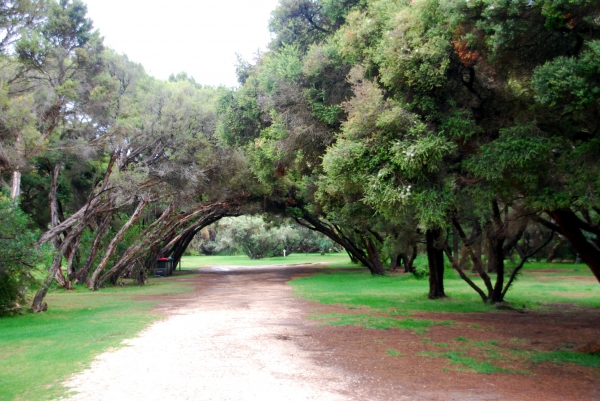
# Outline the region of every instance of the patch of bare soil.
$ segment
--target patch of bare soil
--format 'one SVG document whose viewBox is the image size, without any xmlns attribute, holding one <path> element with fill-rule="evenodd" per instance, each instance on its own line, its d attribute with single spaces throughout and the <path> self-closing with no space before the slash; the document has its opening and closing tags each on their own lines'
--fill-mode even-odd
<svg viewBox="0 0 600 401">
<path fill-rule="evenodd" d="M 551 351 L 561 349 L 585 349 L 596 341 L 600 332 L 600 312 L 579 310 L 575 312 L 528 313 L 504 312 L 481 314 L 461 314 L 421 313 L 411 317 L 416 318 L 456 321 L 453 326 L 431 326 L 427 333 L 420 334 L 396 329 L 382 330 L 368 330 L 354 326 L 314 326 L 310 331 L 313 337 L 330 355 L 318 354 L 318 360 L 326 366 L 335 366 L 356 375 L 363 375 L 371 387 L 370 393 L 382 399 L 395 399 L 396 394 L 410 393 L 415 400 L 549 400 L 600 400 L 600 370 L 570 364 L 558 365 L 547 362 L 532 364 L 531 357 L 533 351 Z M 511 373 L 497 372 L 490 374 L 476 373 L 462 365 L 453 364 L 446 357 L 420 356 L 424 353 L 435 354 L 453 352 L 460 352 L 481 362 L 487 361 Z M 320 306 L 313 309 L 313 313 L 353 313 L 340 307 Z M 388 355 L 387 350 L 397 351 L 401 356 Z"/>
<path fill-rule="evenodd" d="M 311 314 L 356 312 L 341 307 L 320 305 L 293 297 L 285 282 L 293 277 L 315 273 L 321 269 L 305 266 L 287 267 L 244 267 L 204 269 L 196 274 L 176 276 L 168 280 L 184 280 L 197 287 L 194 293 L 181 296 L 164 296 L 160 308 L 167 317 L 126 343 L 130 346 L 99 356 L 89 369 L 71 378 L 67 384 L 79 393 L 69 400 L 160 400 L 437 400 L 441 401 L 462 400 L 600 400 L 600 370 L 568 364 L 557 365 L 546 362 L 533 365 L 525 355 L 532 350 L 547 351 L 568 348 L 575 349 L 596 341 L 600 332 L 600 311 L 573 309 L 539 313 L 520 313 L 512 311 L 483 314 L 416 314 L 414 318 L 455 321 L 454 326 L 434 326 L 422 335 L 396 329 L 370 330 L 354 326 L 330 326 L 307 318 Z M 458 350 L 466 356 L 489 360 L 512 373 L 477 374 L 442 357 L 418 356 L 423 352 L 436 353 Z"/>
</svg>

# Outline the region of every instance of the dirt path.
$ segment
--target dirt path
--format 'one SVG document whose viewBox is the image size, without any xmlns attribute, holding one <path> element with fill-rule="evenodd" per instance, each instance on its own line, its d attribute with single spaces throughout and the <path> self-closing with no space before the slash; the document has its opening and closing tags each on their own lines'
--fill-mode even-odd
<svg viewBox="0 0 600 401">
<path fill-rule="evenodd" d="M 69 400 L 371 400 L 457 401 L 494 400 L 528 401 L 600 400 L 600 371 L 568 364 L 560 366 L 548 363 L 527 367 L 529 373 L 519 374 L 511 373 L 479 374 L 450 364 L 444 359 L 419 356 L 422 351 L 440 352 L 435 344 L 453 343 L 458 336 L 466 336 L 472 341 L 494 341 L 511 347 L 514 341 L 528 349 L 552 350 L 569 340 L 576 344 L 599 338 L 600 310 L 575 314 L 551 313 L 438 314 L 422 313 L 414 317 L 437 320 L 454 319 L 455 326 L 433 328 L 425 335 L 396 330 L 368 330 L 354 326 L 321 326 L 317 321 L 305 319 L 311 313 L 354 312 L 341 307 L 317 305 L 292 296 L 292 289 L 284 283 L 293 277 L 315 273 L 320 270 L 312 266 L 271 267 L 217 267 L 170 280 L 185 280 L 197 288 L 192 294 L 166 297 L 160 307 L 167 316 L 128 342 L 129 346 L 99 356 L 89 369 L 71 379 L 67 384 L 79 393 Z M 402 358 L 388 355 L 387 349 L 402 350 Z"/>
<path fill-rule="evenodd" d="M 317 366 L 311 358 L 311 352 L 300 348 L 293 339 L 304 337 L 301 301 L 292 297 L 290 287 L 284 284 L 292 274 L 300 274 L 304 269 L 298 267 L 270 269 L 253 268 L 216 268 L 203 270 L 202 274 L 184 278 L 195 283 L 198 288 L 192 297 L 173 298 L 163 305 L 167 318 L 154 324 L 135 338 L 127 341 L 128 346 L 99 356 L 89 369 L 71 379 L 67 384 L 79 393 L 70 400 L 246 400 L 336 400 L 359 399 L 349 393 L 353 377 L 348 377 L 335 369 Z"/>
</svg>

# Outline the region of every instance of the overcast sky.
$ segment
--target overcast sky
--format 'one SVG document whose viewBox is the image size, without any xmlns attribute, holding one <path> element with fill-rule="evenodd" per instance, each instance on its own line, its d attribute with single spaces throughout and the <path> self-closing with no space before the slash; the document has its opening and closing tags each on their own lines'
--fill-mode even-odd
<svg viewBox="0 0 600 401">
<path fill-rule="evenodd" d="M 168 0 L 84 0 L 88 6 L 88 16 L 94 21 L 94 25 L 105 39 L 105 44 L 119 52 L 128 55 L 131 60 L 142 64 L 148 73 L 158 78 L 165 79 L 172 73 L 184 71 L 195 78 L 200 84 L 233 86 L 237 85 L 235 74 L 235 54 L 239 52 L 246 60 L 251 60 L 258 49 L 265 50 L 270 40 L 268 25 L 271 11 L 276 7 L 278 0 Z"/>
</svg>

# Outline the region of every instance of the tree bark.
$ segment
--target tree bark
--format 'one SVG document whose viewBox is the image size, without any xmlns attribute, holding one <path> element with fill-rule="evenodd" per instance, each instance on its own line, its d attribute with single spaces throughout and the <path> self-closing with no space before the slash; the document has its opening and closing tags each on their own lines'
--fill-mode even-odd
<svg viewBox="0 0 600 401">
<path fill-rule="evenodd" d="M 11 197 L 14 201 L 18 199 L 21 193 L 21 172 L 20 167 L 17 166 L 14 170 L 12 174 Z M 17 154 L 18 159 L 24 158 L 23 157 L 24 150 L 22 146 L 22 135 L 18 134 L 15 141 L 14 148 Z"/>
<path fill-rule="evenodd" d="M 567 209 L 558 209 L 560 210 L 548 211 L 546 212 L 559 226 L 563 234 L 569 241 L 575 249 L 581 258 L 588 266 L 598 281 L 600 282 L 600 251 L 587 241 L 580 228 L 579 219 L 575 213 Z"/>
<path fill-rule="evenodd" d="M 76 277 L 76 283 L 82 283 L 86 282 L 88 275 L 94 260 L 98 252 L 103 237 L 106 232 L 110 226 L 110 222 L 112 218 L 113 212 L 108 212 L 104 217 L 97 230 L 96 235 L 93 242 L 91 246 L 90 252 L 87 257 L 84 266 L 77 272 Z"/>
<path fill-rule="evenodd" d="M 66 285 L 65 289 L 70 290 L 72 289 L 72 282 L 75 277 L 75 272 L 73 266 L 74 261 L 78 251 L 79 246 L 83 237 L 83 230 L 75 239 L 67 250 L 71 250 L 67 258 L 67 270 Z"/>
<path fill-rule="evenodd" d="M 21 191 L 20 192 L 21 186 L 21 173 L 18 167 L 13 172 L 12 176 L 11 197 L 14 200 L 18 199 L 20 195 Z"/>
<path fill-rule="evenodd" d="M 427 254 L 429 269 L 429 283 L 430 287 L 428 297 L 430 299 L 446 298 L 443 281 L 444 275 L 444 256 L 443 249 L 439 249 L 439 242 L 441 238 L 441 234 L 442 230 L 439 228 L 434 229 L 427 229 L 426 234 Z"/>
<path fill-rule="evenodd" d="M 369 269 L 372 274 L 376 274 L 377 269 L 372 263 L 370 258 L 355 243 L 346 236 L 337 228 L 333 225 L 322 221 L 303 210 L 303 214 L 302 218 L 294 217 L 295 221 L 299 224 L 312 230 L 317 231 L 325 235 L 344 248 L 349 255 L 356 260 Z M 383 269 L 381 269 L 381 274 L 383 274 Z"/>
<path fill-rule="evenodd" d="M 405 259 L 405 255 L 401 253 L 396 253 L 398 254 L 392 254 L 390 262 L 389 269 L 391 271 L 395 271 L 397 270 L 398 266 L 402 264 L 402 260 Z"/>
<path fill-rule="evenodd" d="M 381 260 L 381 256 L 379 251 L 377 247 L 374 243 L 371 237 L 365 237 L 361 235 L 361 238 L 367 250 L 367 254 L 370 262 L 367 266 L 373 275 L 384 275 L 385 273 Z"/>
<path fill-rule="evenodd" d="M 50 219 L 50 226 L 52 230 L 59 225 L 59 211 L 57 195 L 58 189 L 58 180 L 61 168 L 61 164 L 56 164 L 50 169 L 51 181 L 48 197 L 49 201 Z M 55 236 L 52 241 L 54 248 L 58 249 L 60 245 L 60 240 L 58 236 Z"/>
<path fill-rule="evenodd" d="M 86 221 L 82 221 L 79 225 L 74 228 L 70 232 L 65 238 L 53 259 L 47 275 L 44 281 L 34 297 L 30 311 L 35 313 L 47 310 L 47 307 L 43 301 L 47 293 L 47 292 L 55 278 L 59 276 L 58 272 L 60 271 L 60 276 L 62 276 L 61 266 L 63 255 L 66 250 L 70 245 L 72 241 L 82 233 L 86 225 Z"/>
<path fill-rule="evenodd" d="M 557 242 L 556 243 L 549 252 L 547 257 L 546 260 L 547 263 L 551 263 L 555 257 L 558 251 L 564 244 L 564 238 L 561 234 L 555 233 L 555 237 L 557 238 Z"/>
<path fill-rule="evenodd" d="M 413 244 L 412 248 L 412 252 L 409 254 L 411 255 L 406 258 L 405 259 L 405 272 L 409 273 L 413 273 L 415 272 L 414 263 L 415 260 L 418 255 L 418 248 L 417 244 Z"/>
<path fill-rule="evenodd" d="M 98 279 L 100 274 L 107 264 L 109 260 L 113 255 L 119 242 L 121 241 L 127 231 L 139 218 L 142 212 L 149 203 L 147 200 L 141 200 L 138 204 L 134 212 L 129 219 L 118 232 L 107 247 L 105 254 L 103 258 L 87 282 L 87 287 L 92 290 L 97 290 L 100 284 Z"/>
<path fill-rule="evenodd" d="M 466 235 L 456 216 L 452 216 L 452 222 L 468 253 L 472 261 L 474 266 L 473 270 L 477 272 L 483 280 L 485 285 L 488 292 L 488 297 L 491 297 L 493 290 L 493 286 L 490 278 L 484 270 L 482 264 L 480 256 L 473 249 L 473 244 L 474 238 L 471 236 L 471 240 L 467 239 Z"/>
</svg>

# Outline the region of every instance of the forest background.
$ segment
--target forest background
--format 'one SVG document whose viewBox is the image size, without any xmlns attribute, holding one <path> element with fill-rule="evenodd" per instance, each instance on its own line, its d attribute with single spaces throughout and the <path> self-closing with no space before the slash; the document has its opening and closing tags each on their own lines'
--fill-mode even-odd
<svg viewBox="0 0 600 401">
<path fill-rule="evenodd" d="M 580 258 L 600 281 L 600 205 L 598 201 L 600 148 L 600 6 L 592 0 L 414 0 L 282 0 L 272 14 L 270 49 L 251 61 L 237 61 L 238 88 L 204 86 L 183 72 L 161 81 L 148 75 L 140 65 L 104 46 L 81 1 L 0 1 L 0 165 L 4 190 L 1 201 L 0 311 L 5 314 L 20 310 L 34 290 L 30 311 L 45 311 L 44 297 L 52 284 L 68 289 L 78 285 L 97 290 L 128 276 L 143 286 L 160 256 L 178 260 L 199 237 L 210 240 L 209 226 L 224 218 L 246 215 L 267 216 L 267 222 L 247 217 L 246 223 L 266 226 L 241 230 L 268 238 L 271 226 L 282 232 L 292 222 L 302 227 L 292 237 L 312 238 L 314 250 L 341 249 L 376 276 L 401 267 L 416 274 L 415 256 L 426 253 L 430 299 L 444 298 L 444 271 L 451 265 L 484 302 L 501 303 L 529 257 Z M 291 239 L 283 236 L 274 252 L 292 251 Z M 228 223 L 220 223 L 224 239 Z"/>
</svg>

